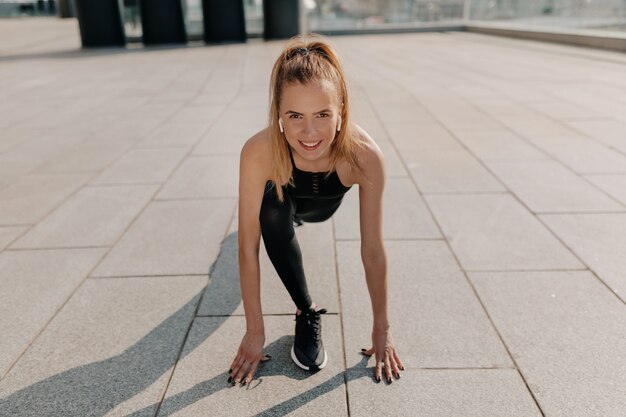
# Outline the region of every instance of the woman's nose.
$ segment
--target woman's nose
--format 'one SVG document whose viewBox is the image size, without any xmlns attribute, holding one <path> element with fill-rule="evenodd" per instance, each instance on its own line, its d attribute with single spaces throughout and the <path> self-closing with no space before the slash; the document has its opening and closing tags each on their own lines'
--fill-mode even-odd
<svg viewBox="0 0 626 417">
<path fill-rule="evenodd" d="M 312 134 L 316 133 L 316 129 L 314 121 L 309 119 L 310 120 L 305 120 L 304 127 L 303 125 L 304 131 L 302 131 L 306 134 Z"/>
</svg>

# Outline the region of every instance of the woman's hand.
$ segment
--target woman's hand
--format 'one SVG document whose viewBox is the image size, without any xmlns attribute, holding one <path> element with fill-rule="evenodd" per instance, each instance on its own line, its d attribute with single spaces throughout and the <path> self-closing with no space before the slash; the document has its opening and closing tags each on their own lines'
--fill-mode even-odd
<svg viewBox="0 0 626 417">
<path fill-rule="evenodd" d="M 236 356 L 230 366 L 228 382 L 233 382 L 233 385 L 240 382 L 243 385 L 250 383 L 255 373 L 260 362 L 264 362 L 271 359 L 271 355 L 263 354 L 263 348 L 265 341 L 265 337 L 264 333 L 253 332 L 247 331 L 244 336 L 241 343 Z"/>
<path fill-rule="evenodd" d="M 392 383 L 392 373 L 398 380 L 400 377 L 399 370 L 404 370 L 404 367 L 398 355 L 389 329 L 384 330 L 373 330 L 372 335 L 373 347 L 369 349 L 362 349 L 362 354 L 369 356 L 375 354 L 376 361 L 375 372 L 375 378 L 377 382 L 381 381 L 383 364 L 384 365 L 386 378 L 388 383 Z"/>
</svg>

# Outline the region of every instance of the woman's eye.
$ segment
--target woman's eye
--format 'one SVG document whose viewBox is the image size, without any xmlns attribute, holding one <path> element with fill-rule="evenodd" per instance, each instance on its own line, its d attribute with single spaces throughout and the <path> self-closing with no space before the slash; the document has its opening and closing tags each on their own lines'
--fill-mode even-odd
<svg viewBox="0 0 626 417">
<path fill-rule="evenodd" d="M 322 117 L 326 117 L 329 115 L 326 113 L 320 113 L 320 116 Z"/>
<path fill-rule="evenodd" d="M 293 114 L 288 117 L 292 118 L 297 118 L 300 116 L 298 115 Z"/>
</svg>

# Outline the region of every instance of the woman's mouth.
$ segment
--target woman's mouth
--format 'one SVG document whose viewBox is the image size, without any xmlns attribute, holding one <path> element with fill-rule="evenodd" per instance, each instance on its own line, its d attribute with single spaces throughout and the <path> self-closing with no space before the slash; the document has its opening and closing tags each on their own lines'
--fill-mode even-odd
<svg viewBox="0 0 626 417">
<path fill-rule="evenodd" d="M 317 140 L 319 141 L 308 142 L 298 141 L 304 149 L 311 151 L 317 149 L 321 143 L 323 141 L 321 140 Z"/>
</svg>

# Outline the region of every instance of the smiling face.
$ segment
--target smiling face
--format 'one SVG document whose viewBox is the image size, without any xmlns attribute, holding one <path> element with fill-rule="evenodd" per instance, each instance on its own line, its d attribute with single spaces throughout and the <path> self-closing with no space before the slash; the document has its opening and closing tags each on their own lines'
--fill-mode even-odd
<svg viewBox="0 0 626 417">
<path fill-rule="evenodd" d="M 304 159 L 312 161 L 322 159 L 330 154 L 331 145 L 335 138 L 340 115 L 340 107 L 338 101 L 338 93 L 332 82 L 325 80 L 302 84 L 298 82 L 285 85 L 281 95 L 279 116 L 282 120 L 284 128 L 284 134 L 290 146 Z"/>
</svg>

